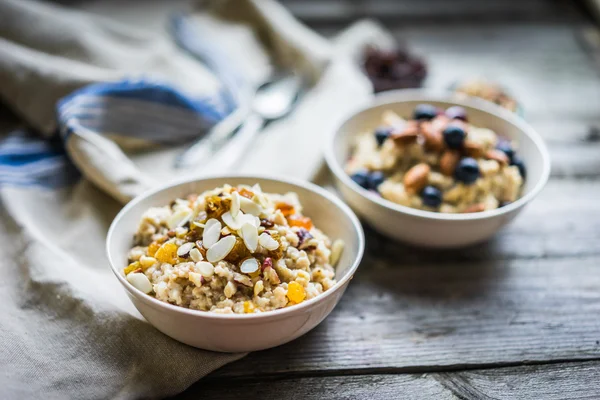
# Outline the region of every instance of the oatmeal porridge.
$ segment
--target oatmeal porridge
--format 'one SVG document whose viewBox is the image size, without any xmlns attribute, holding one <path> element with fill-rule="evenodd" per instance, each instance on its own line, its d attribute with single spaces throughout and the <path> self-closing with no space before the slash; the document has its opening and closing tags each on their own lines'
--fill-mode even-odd
<svg viewBox="0 0 600 400">
<path fill-rule="evenodd" d="M 526 174 L 525 164 L 517 154 L 515 143 L 491 130 L 469 124 L 466 111 L 462 107 L 454 106 L 444 110 L 428 104 L 420 104 L 415 109 L 411 119 L 404 119 L 390 110 L 383 112 L 381 125 L 371 132 L 364 132 L 358 136 L 345 170 L 356 183 L 392 202 L 417 209 L 447 213 L 468 213 L 495 209 L 515 201 L 520 196 Z"/>
<path fill-rule="evenodd" d="M 295 193 L 279 194 L 263 193 L 259 185 L 249 186 L 243 185 L 235 186 L 226 185 L 200 194 L 192 194 L 183 199 L 175 199 L 170 205 L 150 208 L 144 214 L 134 237 L 134 246 L 128 253 L 129 263 L 123 272 L 129 282 L 142 291 L 162 301 L 188 308 L 219 313 L 249 313 L 269 311 L 298 304 L 315 297 L 331 288 L 335 283 L 335 267 L 344 246 L 341 240 L 333 241 L 313 224 L 310 218 L 302 214 L 302 207 Z"/>
</svg>

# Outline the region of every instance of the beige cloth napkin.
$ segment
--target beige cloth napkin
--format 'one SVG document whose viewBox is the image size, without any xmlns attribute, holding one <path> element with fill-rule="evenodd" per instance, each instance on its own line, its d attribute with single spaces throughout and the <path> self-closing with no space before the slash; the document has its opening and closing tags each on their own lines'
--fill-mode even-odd
<svg viewBox="0 0 600 400">
<path fill-rule="evenodd" d="M 146 188 L 197 172 L 172 170 L 173 156 L 184 148 L 159 148 L 142 152 L 136 150 L 139 144 L 89 133 L 68 141 L 67 150 L 84 177 L 76 184 L 61 189 L 29 185 L 0 185 L 0 272 L 0 363 L 5 366 L 0 378 L 0 398 L 153 398 L 176 394 L 218 367 L 240 358 L 244 354 L 222 354 L 196 349 L 176 342 L 151 327 L 133 307 L 110 270 L 104 251 L 105 237 L 109 224 L 124 202 Z M 209 12 L 197 10 L 195 19 L 203 31 L 220 35 L 250 81 L 256 83 L 269 73 L 269 57 L 284 65 L 299 67 L 314 78 L 314 86 L 289 117 L 266 128 L 238 169 L 243 173 L 265 172 L 311 179 L 320 167 L 323 139 L 349 110 L 370 99 L 372 88 L 358 68 L 357 58 L 367 42 L 388 46 L 392 39 L 373 22 L 360 22 L 332 40 L 326 40 L 297 22 L 278 4 L 271 1 L 222 1 Z M 175 84 L 209 94 L 219 86 L 212 72 L 174 46 L 168 39 L 146 32 L 141 32 L 101 18 L 45 4 L 18 0 L 1 0 L 0 5 L 0 97 L 23 121 L 49 136 L 55 128 L 54 110 L 56 101 L 73 90 L 93 82 L 118 79 L 129 73 L 157 74 Z"/>
</svg>

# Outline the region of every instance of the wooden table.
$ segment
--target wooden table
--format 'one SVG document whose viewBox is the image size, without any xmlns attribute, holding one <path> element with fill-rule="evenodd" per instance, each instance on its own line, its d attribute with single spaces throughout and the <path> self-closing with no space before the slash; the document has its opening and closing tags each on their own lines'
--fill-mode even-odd
<svg viewBox="0 0 600 400">
<path fill-rule="evenodd" d="M 254 353 L 198 382 L 177 398 L 228 399 L 339 399 L 549 399 L 600 398 L 600 82 L 597 72 L 599 35 L 576 2 L 526 0 L 516 1 L 399 1 L 400 13 L 390 12 L 392 1 L 362 2 L 319 2 L 315 0 L 294 0 L 285 3 L 322 33 L 332 34 L 357 17 L 367 14 L 382 18 L 394 33 L 427 59 L 431 69 L 427 87 L 444 88 L 458 78 L 483 74 L 507 85 L 524 106 L 526 118 L 547 140 L 552 158 L 552 178 L 539 198 L 509 227 L 487 243 L 456 251 L 435 251 L 410 248 L 384 238 L 367 227 L 367 248 L 363 263 L 338 307 L 322 324 L 304 337 L 278 348 Z"/>
</svg>

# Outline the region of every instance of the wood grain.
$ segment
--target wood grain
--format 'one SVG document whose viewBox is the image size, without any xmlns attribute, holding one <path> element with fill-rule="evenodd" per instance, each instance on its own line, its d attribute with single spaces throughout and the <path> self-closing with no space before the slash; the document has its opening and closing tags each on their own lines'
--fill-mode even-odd
<svg viewBox="0 0 600 400">
<path fill-rule="evenodd" d="M 250 371 L 256 375 L 288 374 L 293 372 L 336 371 L 365 371 L 392 368 L 397 371 L 430 371 L 478 366 L 497 366 L 554 360 L 583 360 L 600 358 L 600 320 L 592 317 L 600 312 L 600 275 L 597 271 L 598 258 L 577 258 L 472 262 L 433 264 L 405 262 L 400 259 L 393 265 L 385 258 L 369 253 L 338 307 L 322 325 L 302 338 L 275 349 L 254 353 L 244 359 L 217 372 L 218 376 L 245 376 Z"/>
<path fill-rule="evenodd" d="M 488 370 L 472 370 L 459 372 L 415 374 L 381 374 L 356 376 L 292 377 L 269 381 L 243 380 L 217 380 L 201 382 L 180 397 L 182 399 L 193 399 L 194 393 L 201 393 L 203 399 L 231 399 L 250 398 L 273 399 L 298 399 L 317 398 L 322 400 L 331 399 L 368 399 L 441 400 L 472 399 L 485 400 L 534 399 L 555 400 L 578 399 L 597 399 L 600 392 L 600 382 L 597 378 L 600 374 L 600 362 L 573 363 L 514 367 Z"/>
</svg>

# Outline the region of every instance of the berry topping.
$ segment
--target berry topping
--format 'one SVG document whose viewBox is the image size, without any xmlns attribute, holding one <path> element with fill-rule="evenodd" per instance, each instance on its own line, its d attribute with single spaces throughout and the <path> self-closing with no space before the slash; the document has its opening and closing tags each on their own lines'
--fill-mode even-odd
<svg viewBox="0 0 600 400">
<path fill-rule="evenodd" d="M 438 109 L 434 106 L 429 104 L 419 104 L 414 108 L 413 118 L 417 120 L 430 120 L 436 117 L 438 113 Z"/>
<path fill-rule="evenodd" d="M 513 158 L 515 154 L 514 150 L 512 147 L 510 142 L 505 140 L 499 141 L 496 147 L 496 149 L 501 151 L 506 154 L 511 162 L 512 162 Z"/>
<path fill-rule="evenodd" d="M 359 170 L 350 176 L 352 180 L 360 186 L 364 188 L 368 188 L 368 184 L 369 174 L 367 170 Z"/>
<path fill-rule="evenodd" d="M 463 107 L 457 106 L 452 106 L 445 111 L 446 116 L 451 119 L 456 119 L 464 121 L 467 121 L 467 116 L 466 111 Z"/>
<path fill-rule="evenodd" d="M 377 191 L 377 187 L 385 180 L 385 178 L 384 174 L 380 171 L 374 171 L 368 175 L 367 181 L 368 189 L 371 189 Z"/>
<path fill-rule="evenodd" d="M 377 142 L 378 146 L 381 146 L 390 135 L 392 131 L 392 129 L 388 127 L 380 127 L 375 130 L 375 138 Z"/>
<path fill-rule="evenodd" d="M 476 160 L 469 157 L 467 157 L 460 160 L 455 172 L 455 178 L 460 181 L 466 184 L 471 184 L 475 182 L 480 176 L 480 172 L 478 164 Z"/>
<path fill-rule="evenodd" d="M 433 186 L 426 186 L 421 193 L 421 197 L 424 205 L 434 208 L 438 208 L 442 202 L 442 192 L 437 188 Z"/>
<path fill-rule="evenodd" d="M 512 160 L 511 165 L 517 166 L 522 177 L 524 180 L 526 177 L 526 169 L 524 161 L 519 157 L 517 156 L 513 156 Z"/>
<path fill-rule="evenodd" d="M 466 135 L 465 131 L 460 127 L 456 125 L 450 125 L 443 130 L 444 141 L 449 148 L 456 149 L 461 148 L 465 139 Z"/>
</svg>

